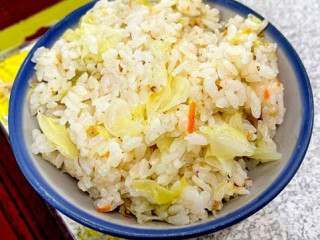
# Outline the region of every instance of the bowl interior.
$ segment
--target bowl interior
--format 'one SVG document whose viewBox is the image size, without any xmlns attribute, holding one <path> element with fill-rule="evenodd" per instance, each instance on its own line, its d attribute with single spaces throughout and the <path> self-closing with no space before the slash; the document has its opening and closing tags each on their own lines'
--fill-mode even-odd
<svg viewBox="0 0 320 240">
<path fill-rule="evenodd" d="M 302 92 L 302 88 L 309 84 L 305 74 L 298 74 L 296 63 L 289 54 L 291 49 L 278 33 L 274 27 L 269 26 L 266 31 L 266 39 L 278 43 L 278 61 L 280 73 L 279 78 L 284 85 L 285 91 L 284 99 L 286 112 L 283 124 L 278 128 L 275 140 L 278 147 L 278 151 L 282 153 L 282 160 L 261 165 L 249 173 L 253 181 L 253 186 L 250 190 L 251 194 L 229 201 L 215 218 L 211 217 L 207 220 L 183 227 L 177 227 L 165 223 L 155 222 L 140 225 L 133 219 L 127 219 L 118 213 L 103 214 L 96 212 L 89 196 L 78 188 L 76 181 L 68 175 L 61 172 L 38 156 L 33 155 L 30 149 L 32 141 L 32 130 L 38 127 L 36 118 L 30 115 L 28 102 L 26 97 L 29 86 L 27 82 L 34 73 L 33 65 L 28 58 L 16 80 L 18 87 L 14 87 L 12 94 L 13 101 L 10 105 L 10 113 L 9 118 L 11 140 L 16 157 L 24 173 L 35 188 L 47 201 L 72 218 L 98 230 L 119 235 L 142 236 L 138 234 L 157 231 L 162 234 L 161 230 L 166 230 L 166 234 L 174 235 L 178 233 L 182 236 L 219 229 L 242 219 L 256 211 L 268 202 L 284 187 L 294 174 L 301 162 L 311 134 L 312 122 L 305 123 L 307 116 L 313 119 L 311 92 Z M 43 46 L 50 47 L 53 43 L 66 29 L 75 25 L 79 19 L 94 3 L 90 3 L 75 12 L 61 23 L 56 26 L 39 41 L 36 47 Z M 236 14 L 246 15 L 252 11 L 233 2 L 218 0 L 213 5 L 220 9 L 223 19 L 227 19 Z M 307 142 L 301 145 L 300 138 Z M 298 150 L 302 155 L 297 156 Z M 284 180 L 285 184 L 278 184 Z M 300 134 L 308 134 L 303 136 Z"/>
</svg>

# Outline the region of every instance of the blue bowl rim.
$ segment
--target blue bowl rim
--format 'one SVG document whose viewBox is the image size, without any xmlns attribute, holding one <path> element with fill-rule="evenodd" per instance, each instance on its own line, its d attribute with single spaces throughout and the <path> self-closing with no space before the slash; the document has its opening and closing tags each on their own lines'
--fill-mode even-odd
<svg viewBox="0 0 320 240">
<path fill-rule="evenodd" d="M 22 130 L 23 103 L 24 103 L 29 78 L 32 74 L 34 65 L 31 61 L 33 54 L 38 47 L 43 46 L 48 46 L 66 29 L 65 26 L 71 22 L 76 23 L 74 19 L 78 19 L 88 10 L 93 7 L 96 1 L 92 1 L 76 10 L 71 13 L 49 30 L 36 44 L 23 63 L 18 73 L 12 89 L 9 108 L 9 127 L 10 139 L 13 151 L 17 161 L 23 173 L 29 182 L 38 193 L 49 203 L 61 212 L 84 225 L 102 232 L 121 237 L 137 239 L 144 239 L 157 238 L 161 239 L 170 238 L 178 238 L 195 237 L 217 231 L 223 229 L 241 221 L 258 211 L 276 197 L 292 179 L 302 162 L 308 147 L 312 133 L 314 114 L 314 107 L 313 103 L 312 90 L 308 76 L 301 60 L 295 50 L 284 36 L 270 23 L 265 31 L 276 41 L 287 57 L 294 68 L 299 84 L 303 107 L 301 113 L 302 117 L 299 136 L 297 140 L 296 147 L 284 169 L 266 190 L 257 197 L 239 209 L 225 216 L 197 225 L 166 229 L 148 229 L 128 227 L 99 219 L 90 215 L 83 210 L 74 206 L 52 189 L 45 181 L 37 171 L 28 153 Z M 233 0 L 211 0 L 210 2 L 233 11 L 243 16 L 253 14 L 261 18 L 259 14 L 247 7 Z"/>
</svg>

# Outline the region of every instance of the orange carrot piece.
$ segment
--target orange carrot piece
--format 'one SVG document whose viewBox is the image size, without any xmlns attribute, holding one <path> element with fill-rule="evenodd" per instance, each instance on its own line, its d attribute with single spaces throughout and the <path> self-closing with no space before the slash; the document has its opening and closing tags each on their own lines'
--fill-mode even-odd
<svg viewBox="0 0 320 240">
<path fill-rule="evenodd" d="M 268 89 L 265 89 L 264 92 L 264 97 L 266 100 L 270 98 L 270 93 Z"/>
<path fill-rule="evenodd" d="M 108 158 L 110 154 L 111 153 L 107 152 L 102 156 Z"/>
<path fill-rule="evenodd" d="M 280 87 L 281 85 L 280 81 L 279 80 L 277 76 L 275 79 L 275 80 L 277 84 L 277 87 Z"/>
<path fill-rule="evenodd" d="M 246 136 L 247 140 L 251 140 L 252 136 L 252 133 L 251 132 L 247 132 Z"/>
<path fill-rule="evenodd" d="M 251 29 L 249 29 L 247 28 L 243 30 L 243 34 L 250 34 L 251 33 Z"/>
<path fill-rule="evenodd" d="M 195 116 L 196 108 L 196 104 L 197 103 L 193 102 L 190 104 L 189 113 L 188 129 L 189 134 L 190 133 L 193 133 L 195 126 Z"/>
<path fill-rule="evenodd" d="M 97 210 L 97 211 L 101 213 L 108 212 L 111 208 L 112 207 L 108 204 L 100 208 L 99 207 L 95 209 Z"/>
</svg>

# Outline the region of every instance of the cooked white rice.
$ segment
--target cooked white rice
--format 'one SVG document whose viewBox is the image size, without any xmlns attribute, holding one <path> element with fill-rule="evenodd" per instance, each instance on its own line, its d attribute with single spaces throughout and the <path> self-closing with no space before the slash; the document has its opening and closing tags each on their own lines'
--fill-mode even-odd
<svg viewBox="0 0 320 240">
<path fill-rule="evenodd" d="M 272 139 L 275 134 L 277 124 L 281 124 L 285 110 L 283 102 L 283 87 L 277 78 L 278 72 L 276 50 L 278 46 L 263 39 L 263 30 L 268 23 L 253 16 L 246 18 L 235 16 L 224 23 L 220 21 L 219 10 L 211 7 L 200 0 L 163 0 L 156 2 L 120 0 L 112 1 L 100 0 L 82 19 L 74 30 L 67 30 L 51 49 L 41 47 L 34 53 L 33 60 L 36 64 L 36 75 L 32 81 L 36 83 L 30 98 L 31 114 L 42 116 L 47 127 L 34 130 L 32 150 L 57 167 L 77 179 L 79 188 L 87 192 L 94 200 L 94 207 L 101 212 L 117 210 L 124 214 L 132 213 L 140 223 L 152 220 L 164 221 L 177 225 L 183 225 L 204 219 L 222 208 L 224 202 L 239 195 L 249 194 L 248 190 L 252 183 L 246 172 L 259 163 L 278 159 L 282 156 L 276 152 L 276 146 Z M 189 115 L 190 107 L 195 103 L 195 125 L 193 131 Z M 59 126 L 49 122 L 56 118 Z M 172 89 L 165 97 L 164 91 Z M 68 134 L 62 139 L 63 131 Z M 160 194 L 160 201 L 155 194 Z"/>
</svg>

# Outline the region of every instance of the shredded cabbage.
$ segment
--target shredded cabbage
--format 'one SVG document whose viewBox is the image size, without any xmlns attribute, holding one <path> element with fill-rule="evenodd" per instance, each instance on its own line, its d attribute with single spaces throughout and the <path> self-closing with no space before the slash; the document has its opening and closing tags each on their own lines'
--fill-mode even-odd
<svg viewBox="0 0 320 240">
<path fill-rule="evenodd" d="M 152 113 L 157 111 L 164 112 L 169 110 L 175 106 L 181 103 L 186 102 L 189 94 L 190 88 L 190 83 L 188 79 L 180 76 L 173 78 L 169 75 L 168 80 L 168 85 L 164 88 L 157 94 L 152 94 L 149 98 L 146 105 L 147 107 L 147 114 L 148 116 Z"/>
<path fill-rule="evenodd" d="M 264 137 L 256 141 L 256 145 L 257 147 L 254 152 L 254 153 L 251 157 L 251 158 L 256 159 L 263 163 L 271 161 L 279 160 L 282 156 L 282 154 L 277 152 L 275 142 L 270 138 Z"/>
<path fill-rule="evenodd" d="M 131 110 L 131 112 L 133 119 L 138 118 L 145 118 L 146 105 L 144 104 L 140 104 L 138 105 Z"/>
<path fill-rule="evenodd" d="M 90 58 L 101 63 L 102 59 L 102 53 L 115 46 L 122 38 L 122 34 L 120 30 L 117 30 L 108 26 L 100 26 L 100 28 L 96 28 L 95 26 L 101 19 L 97 18 L 95 13 L 90 13 L 90 12 L 81 19 L 78 29 L 77 27 L 75 30 L 69 29 L 62 35 L 62 38 L 69 42 L 80 41 L 82 42 L 81 58 L 88 59 Z M 100 10 L 103 15 L 107 14 L 104 11 Z"/>
<path fill-rule="evenodd" d="M 122 118 L 129 118 L 131 117 L 131 113 L 130 108 L 127 102 L 124 100 L 120 98 L 118 98 L 111 101 L 109 107 L 107 108 L 106 115 L 106 121 L 107 125 L 114 123 L 117 119 Z"/>
<path fill-rule="evenodd" d="M 205 162 L 209 165 L 230 176 L 232 176 L 233 162 L 234 161 L 233 158 L 228 158 L 230 159 L 214 156 L 216 155 L 212 154 L 211 148 L 212 147 L 208 146 L 206 151 L 205 158 Z"/>
<path fill-rule="evenodd" d="M 236 113 L 230 118 L 229 123 L 230 127 L 231 127 L 238 130 L 242 132 L 244 131 L 243 128 L 242 114 L 241 114 L 238 112 Z"/>
<path fill-rule="evenodd" d="M 258 126 L 258 132 L 259 130 L 258 138 L 256 142 L 256 148 L 254 153 L 251 157 L 251 158 L 258 160 L 263 163 L 280 159 L 282 156 L 281 154 L 277 152 L 275 143 L 269 136 L 268 131 L 268 127 L 264 124 Z"/>
<path fill-rule="evenodd" d="M 163 41 L 157 40 L 154 41 L 153 40 L 149 47 L 150 51 L 158 58 L 163 58 L 163 57 L 169 48 L 170 44 Z"/>
<path fill-rule="evenodd" d="M 111 137 L 110 136 L 108 132 L 103 126 L 98 125 L 96 128 L 97 132 L 102 135 L 103 135 L 106 140 L 107 140 Z"/>
<path fill-rule="evenodd" d="M 217 169 L 223 173 L 227 174 L 230 176 L 232 176 L 233 164 L 234 160 L 232 159 L 225 159 L 212 156 L 205 158 L 205 162 L 211 166 Z"/>
<path fill-rule="evenodd" d="M 79 153 L 78 150 L 76 146 L 71 140 L 67 131 L 67 128 L 63 125 L 61 125 L 58 119 L 54 119 L 46 116 L 38 112 L 37 117 L 37 118 L 40 128 L 45 135 L 50 141 L 58 146 L 60 151 L 64 156 L 77 161 Z"/>
<path fill-rule="evenodd" d="M 121 137 L 128 135 L 126 136 L 134 136 L 139 135 L 144 132 L 145 128 L 146 127 L 137 120 L 132 120 L 132 117 L 130 108 L 128 104 L 125 100 L 119 98 L 110 102 L 110 104 L 106 112 L 106 120 L 105 124 L 104 124 L 109 133 L 110 133 L 114 136 Z"/>
<path fill-rule="evenodd" d="M 111 134 L 118 137 L 131 136 L 135 136 L 139 135 L 144 132 L 145 128 L 145 126 L 136 121 L 133 120 L 129 118 L 123 117 L 124 118 L 120 118 L 113 122 L 107 129 Z"/>
<path fill-rule="evenodd" d="M 268 21 L 265 19 L 262 20 L 255 16 L 251 14 L 249 14 L 248 17 L 249 20 L 256 25 L 254 30 L 258 33 L 257 34 L 261 33 L 267 26 L 268 25 Z"/>
<path fill-rule="evenodd" d="M 178 76 L 174 78 L 173 78 L 170 85 L 171 87 L 171 95 L 163 101 L 160 107 L 159 111 L 160 111 L 164 112 L 181 103 L 186 102 L 189 94 L 190 88 L 190 83 L 188 79 L 184 77 Z"/>
<path fill-rule="evenodd" d="M 167 137 L 162 137 L 158 138 L 155 142 L 157 146 L 160 151 L 161 152 L 162 152 L 168 149 L 171 145 L 174 139 L 175 138 Z"/>
<path fill-rule="evenodd" d="M 167 86 L 168 82 L 168 74 L 166 64 L 164 61 L 160 61 L 160 62 L 155 63 L 152 70 L 152 84 L 156 85 Z"/>
<path fill-rule="evenodd" d="M 95 155 L 102 156 L 106 154 L 107 150 L 106 150 L 108 147 L 108 143 L 107 141 L 103 141 L 103 142 L 98 143 L 94 148 L 90 150 L 89 154 L 89 158 L 90 156 L 91 158 L 95 156 Z"/>
<path fill-rule="evenodd" d="M 166 87 L 163 88 L 159 93 L 150 95 L 150 96 L 146 104 L 147 115 L 149 116 L 152 113 L 157 111 L 164 100 L 170 97 L 171 93 L 171 81 L 172 77 L 169 75 L 168 79 L 168 83 Z"/>
<path fill-rule="evenodd" d="M 248 14 L 248 19 L 249 19 L 253 22 L 257 24 L 261 24 L 262 22 L 262 20 L 252 14 Z"/>
<path fill-rule="evenodd" d="M 137 5 L 138 4 L 142 4 L 148 7 L 149 5 L 150 7 L 150 5 L 147 0 L 136 0 Z"/>
<path fill-rule="evenodd" d="M 247 139 L 244 133 L 234 128 L 227 124 L 223 124 L 213 128 L 205 127 L 201 129 L 206 135 L 211 148 L 212 155 L 220 158 L 227 159 L 232 159 L 237 156 L 251 156 L 254 152 L 255 148 Z"/>
<path fill-rule="evenodd" d="M 149 47 L 150 51 L 155 55 L 157 59 L 155 64 L 152 70 L 152 83 L 157 86 L 167 86 L 168 82 L 168 74 L 166 64 L 167 63 L 163 60 L 168 50 L 170 45 L 167 43 L 163 41 L 158 40 L 152 41 Z"/>
<path fill-rule="evenodd" d="M 175 191 L 168 190 L 168 189 L 160 185 L 155 181 L 147 179 L 143 180 L 135 180 L 132 182 L 132 186 L 138 191 L 140 191 L 144 193 L 153 200 L 154 203 L 158 204 L 162 204 L 169 203 L 175 199 L 175 198 L 179 197 L 183 189 L 186 184 L 186 180 L 183 176 L 180 181 L 181 183 L 180 187 Z"/>
<path fill-rule="evenodd" d="M 72 29 L 67 29 L 62 36 L 62 38 L 69 42 L 76 41 L 80 38 L 80 33 L 79 29 L 74 30 Z"/>
</svg>

